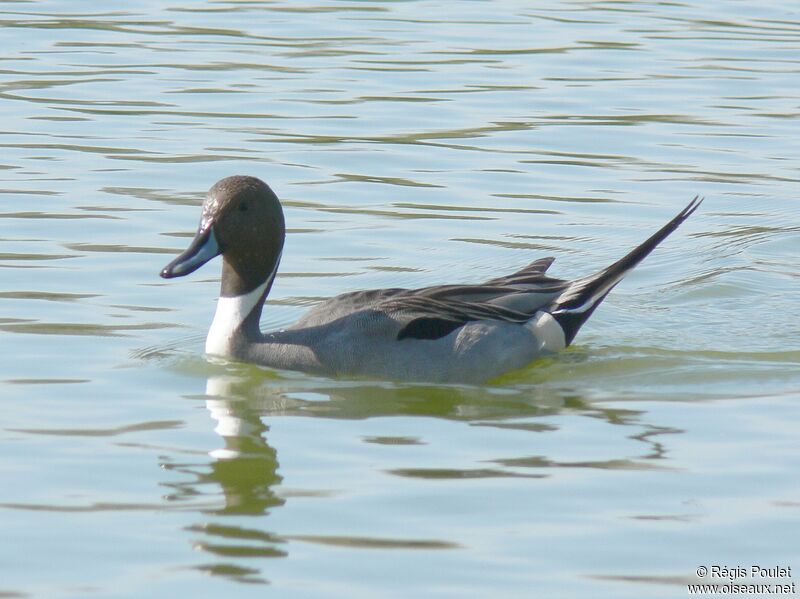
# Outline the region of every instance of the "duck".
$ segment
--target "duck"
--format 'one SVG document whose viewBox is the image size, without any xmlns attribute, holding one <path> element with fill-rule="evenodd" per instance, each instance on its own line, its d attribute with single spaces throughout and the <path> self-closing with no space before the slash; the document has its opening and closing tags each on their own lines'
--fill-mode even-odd
<svg viewBox="0 0 800 599">
<path fill-rule="evenodd" d="M 222 258 L 220 293 L 215 313 L 206 338 L 205 351 L 209 355 L 261 365 L 272 369 L 296 371 L 335 378 L 365 378 L 391 381 L 454 384 L 483 384 L 566 348 L 611 290 L 699 207 L 703 199 L 697 197 L 654 234 L 616 262 L 593 274 L 569 281 L 548 276 L 554 257 L 539 258 L 518 271 L 474 284 L 444 284 L 414 289 L 392 288 L 351 291 L 323 301 L 285 329 L 262 333 L 259 323 L 265 302 L 275 281 L 284 246 L 286 231 L 282 205 L 273 190 L 258 177 L 237 175 L 224 178 L 211 187 L 203 204 L 199 226 L 190 246 L 161 270 L 160 276 L 167 279 L 189 275 L 220 254 Z"/>
</svg>

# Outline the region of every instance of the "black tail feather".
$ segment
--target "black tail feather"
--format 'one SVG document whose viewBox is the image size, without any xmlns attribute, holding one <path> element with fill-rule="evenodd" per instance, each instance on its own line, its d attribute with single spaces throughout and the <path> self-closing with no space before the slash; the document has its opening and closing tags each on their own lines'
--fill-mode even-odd
<svg viewBox="0 0 800 599">
<path fill-rule="evenodd" d="M 703 199 L 696 196 L 690 204 L 652 236 L 618 261 L 598 273 L 572 282 L 552 303 L 548 310 L 563 329 L 567 346 L 571 343 L 580 328 L 606 296 L 621 280 L 628 273 L 684 222 L 700 205 Z"/>
</svg>

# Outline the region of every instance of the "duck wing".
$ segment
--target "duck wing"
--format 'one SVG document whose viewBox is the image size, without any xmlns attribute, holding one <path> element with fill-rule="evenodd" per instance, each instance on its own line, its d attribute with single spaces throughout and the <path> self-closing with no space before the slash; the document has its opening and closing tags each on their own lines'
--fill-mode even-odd
<svg viewBox="0 0 800 599">
<path fill-rule="evenodd" d="M 511 274 L 491 279 L 483 283 L 468 285 L 438 285 L 416 289 L 394 288 L 366 290 L 346 293 L 329 299 L 316 306 L 289 328 L 293 329 L 323 325 L 363 310 L 375 310 L 388 314 L 401 325 L 397 338 L 438 339 L 469 322 L 477 320 L 498 320 L 510 322 L 526 322 L 542 307 L 547 305 L 567 287 L 568 282 L 546 276 L 545 272 L 555 259 L 544 257 Z"/>
<path fill-rule="evenodd" d="M 408 338 L 433 340 L 443 337 L 469 322 L 482 320 L 499 321 L 521 324 L 531 319 L 537 311 L 551 303 L 568 286 L 569 282 L 546 276 L 545 271 L 553 263 L 554 258 L 542 258 L 509 275 L 498 277 L 477 285 L 442 285 L 404 291 L 382 301 L 375 308 L 388 313 L 402 324 L 397 336 L 398 340 Z"/>
</svg>

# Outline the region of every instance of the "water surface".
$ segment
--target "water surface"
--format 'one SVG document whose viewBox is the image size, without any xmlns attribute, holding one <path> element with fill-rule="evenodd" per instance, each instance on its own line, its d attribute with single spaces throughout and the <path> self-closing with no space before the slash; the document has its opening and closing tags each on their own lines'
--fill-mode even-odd
<svg viewBox="0 0 800 599">
<path fill-rule="evenodd" d="M 0 383 L 5 410 L 0 438 L 0 597 L 336 596 L 671 597 L 684 594 L 699 565 L 799 567 L 797 426 L 800 417 L 799 134 L 800 15 L 793 3 L 509 2 L 200 2 L 178 5 L 144 1 L 109 7 L 76 2 L 5 2 L 0 7 L 5 52 L 0 63 L 2 233 L 0 237 Z M 262 325 L 281 328 L 323 298 L 352 289 L 484 280 L 549 254 L 558 257 L 550 272 L 567 279 L 598 270 L 627 252 L 699 194 L 707 198 L 701 209 L 608 297 L 569 351 L 481 387 L 433 386 L 318 378 L 205 359 L 201 350 L 218 289 L 218 263 L 186 279 L 164 282 L 157 272 L 192 236 L 205 190 L 219 178 L 240 172 L 265 178 L 283 200 L 290 234 Z"/>
</svg>

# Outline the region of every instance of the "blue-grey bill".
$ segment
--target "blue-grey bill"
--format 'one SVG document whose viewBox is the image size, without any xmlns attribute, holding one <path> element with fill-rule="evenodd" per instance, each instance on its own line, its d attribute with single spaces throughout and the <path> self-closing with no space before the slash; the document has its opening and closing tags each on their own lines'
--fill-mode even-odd
<svg viewBox="0 0 800 599">
<path fill-rule="evenodd" d="M 182 276 L 192 273 L 204 264 L 221 253 L 220 248 L 214 233 L 213 227 L 208 227 L 207 229 L 199 231 L 188 248 L 162 269 L 160 275 L 164 278 L 170 278 Z"/>
</svg>

